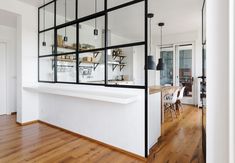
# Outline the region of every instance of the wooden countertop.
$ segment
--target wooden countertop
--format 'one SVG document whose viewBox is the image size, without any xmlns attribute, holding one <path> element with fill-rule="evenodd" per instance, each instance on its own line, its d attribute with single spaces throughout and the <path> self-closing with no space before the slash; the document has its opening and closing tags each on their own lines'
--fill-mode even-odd
<svg viewBox="0 0 235 163">
<path fill-rule="evenodd" d="M 150 95 L 153 94 L 161 92 L 163 87 L 161 86 L 156 86 L 158 85 L 154 86 L 150 86 L 149 89 L 149 93 Z"/>
</svg>

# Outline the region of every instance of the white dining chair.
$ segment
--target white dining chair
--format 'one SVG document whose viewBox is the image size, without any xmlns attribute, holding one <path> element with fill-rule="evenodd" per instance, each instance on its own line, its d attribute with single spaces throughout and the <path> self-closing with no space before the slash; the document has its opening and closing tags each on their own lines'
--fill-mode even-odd
<svg viewBox="0 0 235 163">
<path fill-rule="evenodd" d="M 178 108 L 180 113 L 180 109 L 182 113 L 183 111 L 183 106 L 181 100 L 183 99 L 184 95 L 185 87 L 182 87 L 180 91 L 179 96 L 177 98 L 176 105 Z"/>
<path fill-rule="evenodd" d="M 164 111 L 168 111 L 168 109 L 171 113 L 172 121 L 173 119 L 173 112 L 177 118 L 176 109 L 176 105 L 175 105 L 178 98 L 178 95 L 179 89 L 176 89 L 174 93 L 171 95 L 169 95 L 169 94 L 165 96 L 163 100 L 164 106 L 165 107 Z"/>
</svg>

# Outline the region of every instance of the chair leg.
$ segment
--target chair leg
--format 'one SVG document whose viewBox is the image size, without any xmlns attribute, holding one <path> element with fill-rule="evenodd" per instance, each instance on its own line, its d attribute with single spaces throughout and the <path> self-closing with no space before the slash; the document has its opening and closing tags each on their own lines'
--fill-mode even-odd
<svg viewBox="0 0 235 163">
<path fill-rule="evenodd" d="M 176 119 L 177 118 L 177 114 L 176 111 L 177 113 L 176 106 L 177 105 L 173 105 L 173 109 L 175 114 Z"/>
<path fill-rule="evenodd" d="M 180 106 L 183 114 L 184 111 L 182 103 L 180 101 Z"/>
<path fill-rule="evenodd" d="M 181 115 L 180 103 L 178 102 L 176 102 L 176 112 L 178 109 L 179 112 L 180 117 Z"/>
<path fill-rule="evenodd" d="M 172 118 L 172 122 L 175 119 L 173 118 L 173 111 L 172 108 L 170 108 L 170 112 L 171 112 L 171 118 Z M 171 106 L 172 107 L 172 106 Z"/>
</svg>

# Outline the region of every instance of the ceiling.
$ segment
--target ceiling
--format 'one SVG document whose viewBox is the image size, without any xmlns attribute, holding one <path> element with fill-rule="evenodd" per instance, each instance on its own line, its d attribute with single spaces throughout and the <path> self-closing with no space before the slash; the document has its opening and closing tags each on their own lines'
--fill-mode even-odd
<svg viewBox="0 0 235 163">
<path fill-rule="evenodd" d="M 18 27 L 17 26 L 17 15 L 13 13 L 3 10 L 0 10 L 0 25 L 6 26 L 14 28 Z"/>
<path fill-rule="evenodd" d="M 153 12 L 155 16 L 152 20 L 152 25 L 153 35 L 159 35 L 160 31 L 158 24 L 160 22 L 165 22 L 164 30 L 164 34 L 166 35 L 183 33 L 194 32 L 199 30 L 201 26 L 201 11 L 203 0 L 149 0 L 149 12 Z M 115 30 L 122 32 L 123 35 L 131 37 L 139 33 L 138 28 L 133 28 L 128 29 L 116 20 L 111 20 L 118 25 L 114 26 Z M 140 15 L 131 14 L 131 10 L 125 10 L 129 13 L 122 12 L 122 17 L 126 19 L 127 22 L 132 22 L 137 18 L 135 17 Z M 78 0 L 82 3 L 87 3 L 84 12 L 88 12 L 89 9 L 94 11 L 94 3 L 93 5 L 94 0 Z M 43 5 L 43 0 L 18 0 L 24 2 L 37 7 Z M 115 4 L 129 1 L 131 0 L 108 0 L 109 5 L 113 6 Z M 140 23 L 142 22 L 135 22 L 132 24 L 136 27 L 144 26 Z M 100 3 L 104 0 L 98 0 L 98 3 Z M 47 3 L 51 0 L 46 0 Z M 123 31 L 124 27 L 126 29 Z"/>
</svg>

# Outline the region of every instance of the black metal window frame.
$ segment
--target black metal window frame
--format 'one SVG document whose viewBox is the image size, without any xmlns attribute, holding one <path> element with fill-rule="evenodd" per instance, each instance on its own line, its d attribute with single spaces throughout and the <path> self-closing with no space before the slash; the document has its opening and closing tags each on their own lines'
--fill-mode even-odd
<svg viewBox="0 0 235 163">
<path fill-rule="evenodd" d="M 148 16 L 147 18 L 148 12 L 148 0 L 133 0 L 119 5 L 114 7 L 108 8 L 108 0 L 104 0 L 104 10 L 78 19 L 78 0 L 76 0 L 75 20 L 56 26 L 56 4 L 57 0 L 53 0 L 38 8 L 38 82 L 45 83 L 53 83 L 74 84 L 83 85 L 100 86 L 118 88 L 140 89 L 144 89 L 145 98 L 144 119 L 144 134 L 145 140 L 144 138 L 145 150 L 145 157 L 147 158 L 149 153 L 148 148 L 148 93 L 149 95 L 148 88 L 148 70 L 146 69 L 148 62 Z M 144 71 L 144 86 L 132 85 L 112 85 L 108 84 L 108 57 L 107 50 L 117 48 L 122 48 L 129 47 L 140 46 L 144 46 L 144 58 L 145 58 L 144 62 L 145 66 Z M 112 46 L 108 46 L 108 13 L 116 10 L 130 6 L 136 4 L 140 3 L 144 1 L 144 40 L 140 42 L 137 42 L 126 44 Z M 66 82 L 57 82 L 57 56 L 64 54 L 57 54 L 57 30 L 61 28 L 76 24 L 76 33 L 77 31 L 76 38 L 76 52 L 71 54 L 76 54 L 76 83 Z M 104 74 L 105 80 L 104 84 L 84 83 L 79 83 L 79 68 L 78 64 L 79 60 L 79 54 L 82 53 L 96 51 L 102 51 L 106 52 L 104 54 L 105 66 L 105 70 Z M 84 51 L 79 51 L 79 23 L 89 20 L 94 19 L 101 16 L 105 16 L 105 47 L 97 49 Z M 50 55 L 46 55 L 40 56 L 40 34 L 44 32 L 50 31 L 54 29 L 54 39 L 55 53 Z M 54 57 L 54 81 L 44 81 L 40 80 L 40 58 L 44 57 Z M 40 30 L 40 9 L 43 8 L 53 3 L 54 3 L 54 27 L 48 28 L 49 29 Z M 64 55 L 68 55 L 72 53 L 68 53 Z"/>
<path fill-rule="evenodd" d="M 40 34 L 46 32 L 50 31 L 54 31 L 54 48 L 55 46 L 54 54 L 40 56 L 40 48 L 38 50 L 38 82 L 49 83 L 56 83 L 71 84 L 90 85 L 101 86 L 110 87 L 129 88 L 144 89 L 147 87 L 144 85 L 113 85 L 108 83 L 108 71 L 107 50 L 117 48 L 121 48 L 139 46 L 145 46 L 145 50 L 147 47 L 146 45 L 147 41 L 145 37 L 143 41 L 119 45 L 112 46 L 108 46 L 107 40 L 108 26 L 108 13 L 117 10 L 133 5 L 143 2 L 148 1 L 146 0 L 133 0 L 117 6 L 109 8 L 107 6 L 107 1 L 109 0 L 104 0 L 104 10 L 81 18 L 78 18 L 78 5 L 77 5 L 79 0 L 76 0 L 75 20 L 63 24 L 57 25 L 56 24 L 56 9 L 57 7 L 56 2 L 59 0 L 53 0 L 38 8 L 38 47 L 40 47 L 40 42 L 39 43 Z M 104 51 L 105 64 L 104 77 L 104 83 L 102 84 L 90 83 L 79 82 L 79 64 L 78 66 L 79 58 L 79 54 L 83 53 L 94 52 L 96 51 Z M 86 50 L 80 51 L 78 45 L 79 47 L 79 24 L 85 21 L 88 21 L 100 17 L 104 17 L 105 19 L 105 45 L 103 48 L 99 48 L 90 50 Z M 63 55 L 70 55 L 72 54 L 76 54 L 76 75 L 77 77 L 76 82 L 59 82 L 57 79 L 57 57 Z M 76 25 L 76 34 L 76 52 L 63 53 L 57 54 L 57 32 L 59 29 L 67 27 L 72 25 Z M 40 80 L 40 64 L 39 60 L 44 57 L 54 57 L 54 81 L 44 81 Z M 47 29 L 40 30 L 40 10 L 47 6 L 53 4 L 54 4 L 54 27 L 51 27 Z M 146 17 L 146 13 L 145 16 L 145 25 L 147 22 Z M 147 11 L 144 12 L 147 13 Z M 147 30 L 146 28 L 145 31 Z"/>
</svg>

